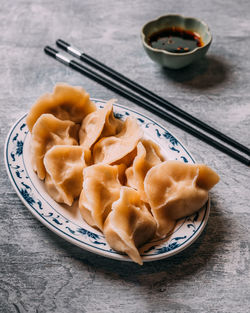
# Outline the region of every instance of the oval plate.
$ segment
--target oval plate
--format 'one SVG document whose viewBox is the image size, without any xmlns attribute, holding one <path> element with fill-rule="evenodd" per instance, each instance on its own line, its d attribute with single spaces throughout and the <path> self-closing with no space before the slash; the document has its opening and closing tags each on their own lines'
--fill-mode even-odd
<svg viewBox="0 0 250 313">
<path fill-rule="evenodd" d="M 25 122 L 27 113 L 17 121 L 13 126 L 8 135 L 5 146 L 5 163 L 10 180 L 15 189 L 17 194 L 24 204 L 33 215 L 48 228 L 69 242 L 94 253 L 111 258 L 124 261 L 132 261 L 125 255 L 117 252 L 110 248 L 102 233 L 89 226 L 81 217 L 77 205 L 77 200 L 71 208 L 65 205 L 57 204 L 47 193 L 43 181 L 39 180 L 37 176 L 32 169 L 30 157 L 30 139 L 31 137 Z M 178 221 L 173 233 L 160 242 L 156 241 L 150 242 L 149 248 L 143 252 L 142 257 L 143 261 L 153 261 L 169 257 L 180 252 L 186 248 L 198 238 L 207 223 L 210 209 L 210 202 L 208 201 L 204 207 L 195 214 Z M 151 119 L 142 114 L 121 105 L 114 104 L 114 113 L 117 118 L 124 119 L 128 116 L 134 116 L 142 128 L 146 137 L 158 143 L 167 159 L 178 160 L 187 163 L 195 163 L 193 158 L 180 141 L 163 127 Z M 92 99 L 100 109 L 107 102 L 102 100 Z"/>
</svg>

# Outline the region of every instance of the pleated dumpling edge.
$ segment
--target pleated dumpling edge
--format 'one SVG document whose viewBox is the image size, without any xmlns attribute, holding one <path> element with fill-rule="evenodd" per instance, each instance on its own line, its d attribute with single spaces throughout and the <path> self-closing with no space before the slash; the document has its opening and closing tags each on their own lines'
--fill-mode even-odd
<svg viewBox="0 0 250 313">
<path fill-rule="evenodd" d="M 157 235 L 161 237 L 165 236 L 169 231 L 169 227 L 172 222 L 187 216 L 191 215 L 200 209 L 206 202 L 208 198 L 208 192 L 215 184 L 219 182 L 219 176 L 212 169 L 205 165 L 183 163 L 179 161 L 175 161 L 169 160 L 152 167 L 147 174 L 144 181 L 144 189 L 151 208 L 152 213 L 157 223 Z"/>
<path fill-rule="evenodd" d="M 54 88 L 53 93 L 41 96 L 31 108 L 26 118 L 26 122 L 30 132 L 32 132 L 33 127 L 39 117 L 43 114 L 48 113 L 52 114 L 59 119 L 64 120 L 69 120 L 76 123 L 81 123 L 83 118 L 90 113 L 96 110 L 95 104 L 91 101 L 88 93 L 81 87 L 74 87 L 64 83 L 58 83 Z"/>
</svg>

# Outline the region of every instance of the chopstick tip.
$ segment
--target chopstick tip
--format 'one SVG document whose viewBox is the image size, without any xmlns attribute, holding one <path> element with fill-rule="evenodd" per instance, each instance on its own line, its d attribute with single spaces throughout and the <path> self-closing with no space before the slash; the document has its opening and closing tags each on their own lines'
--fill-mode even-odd
<svg viewBox="0 0 250 313">
<path fill-rule="evenodd" d="M 56 45 L 61 48 L 67 51 L 67 48 L 70 47 L 70 44 L 69 44 L 63 40 L 61 39 L 57 39 L 56 41 Z"/>
<path fill-rule="evenodd" d="M 44 48 L 44 52 L 49 55 L 55 57 L 58 52 L 57 50 L 49 46 L 45 46 Z"/>
</svg>

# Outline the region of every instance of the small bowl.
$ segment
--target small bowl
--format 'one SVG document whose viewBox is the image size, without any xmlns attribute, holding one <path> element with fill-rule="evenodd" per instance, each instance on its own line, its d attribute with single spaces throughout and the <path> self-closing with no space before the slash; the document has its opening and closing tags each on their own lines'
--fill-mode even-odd
<svg viewBox="0 0 250 313">
<path fill-rule="evenodd" d="M 202 21 L 198 19 L 189 17 L 185 17 L 180 15 L 175 15 L 169 14 L 158 18 L 149 22 L 143 26 L 141 33 L 141 37 L 143 44 L 144 49 L 152 60 L 165 67 L 172 69 L 179 69 L 184 67 L 198 60 L 206 54 L 210 45 L 212 40 L 212 36 L 208 26 Z M 158 49 L 151 47 L 148 43 L 149 38 L 152 34 L 160 31 L 164 29 L 174 27 L 172 26 L 183 28 L 181 29 L 187 30 L 198 33 L 200 36 L 204 45 L 200 47 L 198 47 L 191 51 L 183 53 L 176 53 Z"/>
</svg>

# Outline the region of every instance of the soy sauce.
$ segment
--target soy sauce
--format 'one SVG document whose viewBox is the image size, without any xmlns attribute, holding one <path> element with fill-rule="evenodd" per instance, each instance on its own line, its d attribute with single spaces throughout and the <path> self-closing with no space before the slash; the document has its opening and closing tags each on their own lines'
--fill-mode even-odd
<svg viewBox="0 0 250 313">
<path fill-rule="evenodd" d="M 154 33 L 149 37 L 148 44 L 152 47 L 158 49 L 165 50 L 169 52 L 178 53 L 184 53 L 189 52 L 195 49 L 195 48 L 203 46 L 204 44 L 202 41 L 202 39 L 198 33 L 187 30 L 177 27 L 170 27 L 172 28 L 167 28 L 160 31 Z"/>
</svg>

